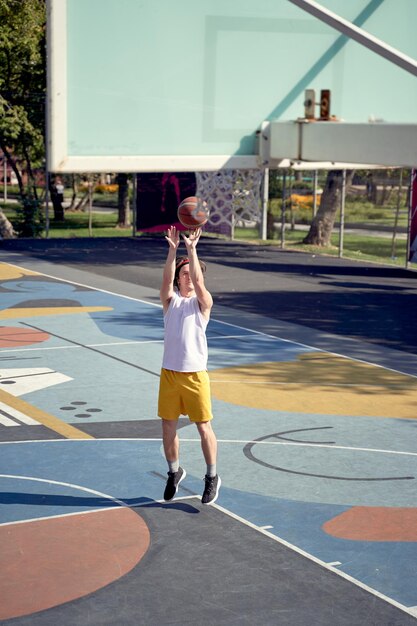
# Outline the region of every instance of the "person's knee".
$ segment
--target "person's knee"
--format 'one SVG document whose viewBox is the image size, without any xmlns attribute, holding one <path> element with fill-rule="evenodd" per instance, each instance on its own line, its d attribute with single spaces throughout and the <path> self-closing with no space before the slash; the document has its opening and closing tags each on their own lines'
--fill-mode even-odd
<svg viewBox="0 0 417 626">
<path fill-rule="evenodd" d="M 173 438 L 176 436 L 177 426 L 177 422 L 174 420 L 167 420 L 163 419 L 162 422 L 162 426 L 163 436 L 169 438 Z"/>
<path fill-rule="evenodd" d="M 214 433 L 210 421 L 206 422 L 203 422 L 197 423 L 197 427 L 200 435 L 202 439 L 208 439 L 214 437 Z"/>
</svg>

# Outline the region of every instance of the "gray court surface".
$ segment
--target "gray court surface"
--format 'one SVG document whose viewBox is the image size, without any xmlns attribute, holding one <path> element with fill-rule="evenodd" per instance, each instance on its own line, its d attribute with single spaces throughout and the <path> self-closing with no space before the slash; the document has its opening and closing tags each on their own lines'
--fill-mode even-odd
<svg viewBox="0 0 417 626">
<path fill-rule="evenodd" d="M 239 499 L 241 511 L 246 511 L 245 487 L 250 491 L 251 475 L 247 472 L 240 487 L 228 488 L 225 476 L 224 499 L 212 507 L 202 507 L 198 496 L 200 487 L 192 478 L 182 484 L 176 502 L 159 503 L 166 475 L 152 468 L 156 455 L 159 420 L 125 421 L 81 423 L 79 429 L 97 439 L 91 442 L 53 442 L 54 432 L 43 426 L 38 426 L 44 458 L 36 456 L 36 442 L 29 443 L 34 427 L 27 426 L 11 429 L 10 442 L 19 442 L 28 452 L 24 462 L 34 476 L 42 476 L 47 464 L 59 464 L 57 479 L 72 485 L 81 484 L 80 475 L 97 472 L 97 490 L 117 495 L 147 523 L 152 544 L 140 564 L 121 578 L 88 595 L 41 612 L 1 622 L 5 624 L 28 624 L 50 626 L 80 624 L 227 626 L 238 624 L 345 626 L 373 625 L 386 626 L 416 624 L 415 607 L 401 605 L 318 559 L 241 514 L 232 514 L 233 502 Z M 392 369 L 410 376 L 417 376 L 417 330 L 415 322 L 417 272 L 284 251 L 274 248 L 203 238 L 199 244 L 199 256 L 207 262 L 207 284 L 215 299 L 213 319 L 271 337 Z M 0 262 L 12 264 L 64 281 L 157 304 L 161 273 L 168 246 L 162 237 L 141 237 L 137 238 L 0 242 Z M 283 499 L 278 510 L 266 510 L 266 497 L 253 500 L 253 520 L 257 510 L 276 519 L 276 529 L 291 509 Z M 412 598 L 416 572 L 408 569 L 403 578 Z M 5 457 L 10 456 L 10 473 L 19 474 L 19 460 L 5 449 Z M 304 516 L 320 514 L 312 499 Z M 94 446 L 88 454 L 76 452 L 86 445 Z M 65 445 L 66 455 L 58 456 L 57 445 Z M 405 544 L 396 543 L 397 559 Z M 142 486 L 136 482 L 142 471 L 145 478 Z M 188 421 L 183 419 L 180 426 L 186 430 Z M 259 467 L 252 463 L 254 477 Z M 235 440 L 241 435 L 236 426 Z"/>
<path fill-rule="evenodd" d="M 151 503 L 135 509 L 145 519 L 155 540 L 143 567 L 135 569 L 120 580 L 90 596 L 39 614 L 2 622 L 8 624 L 39 626 L 65 624 L 182 625 L 220 625 L 225 626 L 262 624 L 266 626 L 283 625 L 378 625 L 403 626 L 415 624 L 415 619 L 393 606 L 311 561 L 215 508 L 202 507 L 197 498 L 189 498 L 170 504 Z"/>
<path fill-rule="evenodd" d="M 417 376 L 417 327 L 415 323 L 415 303 L 417 292 L 417 270 L 409 270 L 330 257 L 284 251 L 268 246 L 257 246 L 203 237 L 199 244 L 199 256 L 207 262 L 206 282 L 214 298 L 213 315 L 226 322 L 237 323 L 262 332 L 378 364 Z M 28 258 L 32 269 L 57 277 L 157 303 L 161 272 L 166 255 L 166 242 L 162 236 L 148 237 L 139 238 L 1 241 L 0 246 L 3 262 L 18 263 Z"/>
<path fill-rule="evenodd" d="M 343 339 L 356 338 L 369 344 L 390 348 L 414 355 L 417 351 L 417 329 L 415 323 L 415 297 L 417 293 L 417 268 L 413 271 L 399 268 L 280 250 L 274 247 L 250 245 L 204 238 L 199 242 L 199 256 L 207 262 L 207 283 L 215 299 L 215 313 L 221 307 L 244 314 L 253 314 L 270 318 L 270 327 L 282 328 L 284 323 L 306 328 L 309 335 L 314 331 L 337 336 Z M 19 252 L 29 259 L 33 268 L 53 269 L 54 275 L 76 281 L 84 276 L 79 271 L 95 275 L 97 288 L 111 289 L 113 279 L 125 284 L 124 289 L 128 295 L 146 294 L 146 288 L 159 290 L 161 269 L 166 256 L 166 242 L 162 236 L 138 238 L 4 241 L 0 243 L 3 261 L 19 260 Z"/>
</svg>

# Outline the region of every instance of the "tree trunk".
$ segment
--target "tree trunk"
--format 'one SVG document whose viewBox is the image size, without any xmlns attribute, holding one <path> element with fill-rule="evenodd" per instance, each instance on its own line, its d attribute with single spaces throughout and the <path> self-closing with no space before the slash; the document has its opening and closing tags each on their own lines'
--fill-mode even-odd
<svg viewBox="0 0 417 626">
<path fill-rule="evenodd" d="M 342 191 L 342 170 L 334 170 L 328 172 L 325 186 L 321 197 L 320 206 L 315 217 L 314 217 L 308 234 L 303 240 L 303 244 L 309 244 L 326 247 L 331 245 L 331 236 L 337 212 L 340 206 L 341 195 Z M 346 171 L 346 188 L 351 184 L 353 176 L 353 170 Z"/>
<path fill-rule="evenodd" d="M 88 188 L 84 193 L 84 194 L 81 198 L 77 204 L 74 209 L 76 211 L 84 211 L 86 206 L 88 205 L 89 199 L 89 195 Z"/>
<path fill-rule="evenodd" d="M 117 228 L 128 228 L 131 226 L 130 211 L 129 194 L 128 179 L 128 175 L 124 173 L 117 174 L 118 194 L 118 219 Z"/>
<path fill-rule="evenodd" d="M 25 194 L 25 190 L 21 174 L 17 165 L 17 162 L 10 152 L 7 148 L 3 141 L 1 141 L 0 144 L 2 151 L 6 158 L 8 164 L 9 164 L 15 175 L 18 183 L 20 196 L 23 197 Z"/>
<path fill-rule="evenodd" d="M 71 177 L 72 195 L 70 204 L 67 210 L 70 211 L 74 210 L 75 208 L 78 192 L 78 186 L 76 176 L 75 174 L 72 174 Z"/>
<path fill-rule="evenodd" d="M 14 230 L 12 225 L 0 208 L 0 239 L 12 239 L 16 238 L 16 234 Z"/>
</svg>

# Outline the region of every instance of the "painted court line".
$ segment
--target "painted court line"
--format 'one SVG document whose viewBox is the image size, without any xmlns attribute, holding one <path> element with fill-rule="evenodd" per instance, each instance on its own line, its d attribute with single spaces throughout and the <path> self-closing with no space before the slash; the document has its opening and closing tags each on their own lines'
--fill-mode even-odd
<svg viewBox="0 0 417 626">
<path fill-rule="evenodd" d="M 320 560 L 316 557 L 281 538 L 273 534 L 264 528 L 257 526 L 216 503 L 210 505 L 227 515 L 241 523 L 268 537 L 274 541 L 301 555 L 320 566 L 329 571 L 336 574 L 373 595 L 383 600 L 409 614 L 415 616 L 415 613 L 407 607 L 386 596 L 381 593 L 333 566 Z"/>
<path fill-rule="evenodd" d="M 5 403 L 0 401 L 0 411 L 6 414 L 12 418 L 14 418 L 23 423 L 27 425 L 39 425 L 39 422 L 35 421 L 35 420 L 16 408 Z"/>
<path fill-rule="evenodd" d="M 134 341 L 107 342 L 103 343 L 83 344 L 60 346 L 50 347 L 42 346 L 30 348 L 24 348 L 2 349 L 1 351 L 2 353 L 34 351 L 59 350 L 65 350 L 111 346 L 137 345 L 148 344 L 154 344 L 163 343 L 163 339 L 158 340 Z M 65 341 L 70 341 L 65 338 L 61 338 Z"/>
<path fill-rule="evenodd" d="M 19 426 L 19 424 L 15 422 L 11 419 L 5 415 L 0 411 L 0 424 L 4 425 L 2 426 L 10 427 Z"/>
<path fill-rule="evenodd" d="M 215 320 L 219 323 L 243 330 L 246 330 L 255 334 L 267 337 L 271 339 L 277 340 L 306 348 L 310 350 L 324 353 L 343 358 L 348 360 L 373 366 L 379 368 L 408 376 L 413 378 L 417 378 L 417 375 L 375 363 L 355 357 L 347 356 L 337 352 L 331 351 L 296 341 L 287 339 L 251 329 L 220 320 Z"/>
<path fill-rule="evenodd" d="M 95 439 L 92 436 L 85 433 L 73 426 L 62 421 L 51 414 L 47 413 L 35 406 L 28 403 L 23 400 L 12 395 L 0 389 L 0 402 L 2 402 L 6 405 L 8 410 L 15 410 L 25 415 L 29 415 L 48 428 L 68 438 L 79 439 Z"/>
<path fill-rule="evenodd" d="M 218 443 L 223 444 L 241 445 L 254 444 L 261 446 L 286 446 L 301 447 L 324 448 L 335 450 L 344 450 L 354 452 L 365 452 L 409 456 L 417 456 L 417 452 L 413 452 L 394 450 L 357 447 L 351 446 L 341 446 L 325 444 L 282 441 L 251 440 L 217 439 Z M 77 440 L 76 443 L 113 442 L 139 442 L 143 443 L 152 442 L 157 442 L 162 443 L 162 437 L 136 438 L 117 437 L 107 438 L 102 438 L 86 437 L 82 440 Z M 5 445 L 19 445 L 28 443 L 69 444 L 76 441 L 75 439 L 67 438 L 65 439 L 43 439 L 10 441 L 0 441 L 0 446 Z M 184 438 L 180 436 L 180 442 L 201 444 L 200 439 L 192 438 Z"/>
<path fill-rule="evenodd" d="M 31 347 L 23 348 L 1 349 L 1 353 L 8 353 L 23 352 L 40 351 L 63 350 L 74 349 L 78 349 L 82 346 L 61 346 L 49 347 L 44 346 L 40 347 L 36 347 L 30 348 Z"/>
<path fill-rule="evenodd" d="M 114 292 L 100 288 L 94 287 L 90 285 L 83 283 L 76 282 L 76 281 L 58 277 L 38 271 L 30 270 L 23 266 L 8 262 L 4 264 L 6 264 L 18 268 L 30 273 L 29 275 L 35 275 L 44 276 L 58 282 L 62 282 L 86 288 L 90 290 L 105 293 L 111 295 L 116 295 L 116 296 L 142 303 L 159 308 L 162 308 L 162 304 L 156 303 L 131 296 Z"/>
<path fill-rule="evenodd" d="M 279 337 L 264 332 L 246 328 L 246 327 L 213 318 L 213 320 L 220 324 L 245 331 L 252 334 L 266 337 L 306 348 L 320 352 L 331 354 L 345 359 L 374 366 L 386 370 L 406 375 L 417 379 L 417 375 L 412 374 L 396 369 L 354 357 L 349 357 L 337 352 L 329 351 L 300 342 Z M 11 266 L 28 271 L 32 274 L 48 277 L 58 282 L 62 282 L 87 288 L 91 290 L 117 296 L 138 302 L 161 309 L 161 304 L 138 298 L 121 294 L 82 283 L 61 278 L 37 271 L 29 270 L 23 266 L 10 263 L 6 263 Z"/>
<path fill-rule="evenodd" d="M 264 527 L 260 527 L 241 517 L 216 503 L 210 505 L 233 519 L 295 552 L 301 555 L 325 569 L 342 577 L 353 584 L 411 615 L 415 615 L 414 608 L 410 610 L 407 607 L 384 595 L 329 564 L 322 561 L 316 557 L 281 538 L 271 533 Z M 101 497 L 121 506 L 130 508 L 125 502 L 109 495 L 89 488 L 74 484 L 65 482 L 20 475 L 16 475 L 0 474 L 0 478 L 23 480 L 50 484 L 73 488 L 91 494 Z M 192 496 L 179 497 L 172 501 L 172 503 L 187 499 L 196 498 L 200 499 L 199 496 L 190 495 Z M 35 518 L 32 520 L 23 520 L 19 523 L 49 518 Z M 2 526 L 15 524 L 20 522 L 4 522 Z M 51 516 L 49 519 L 53 517 L 64 517 L 71 514 L 64 514 L 56 516 Z M 113 510 L 117 510 L 117 507 L 112 507 Z M 145 504 L 139 505 L 137 506 L 145 506 Z M 83 513 L 90 513 L 91 511 Z"/>
<path fill-rule="evenodd" d="M 155 376 L 159 377 L 159 372 L 155 372 L 146 368 L 140 366 L 115 356 L 86 345 L 67 338 L 34 325 L 24 322 L 20 322 L 25 326 L 47 333 L 53 336 L 68 342 L 69 343 L 85 349 L 87 349 L 106 357 L 117 361 L 117 362 L 125 364 Z"/>
<path fill-rule="evenodd" d="M 94 513 L 98 513 L 118 511 L 120 510 L 121 506 L 117 504 L 105 508 L 90 509 L 87 511 L 79 511 L 68 513 L 58 514 L 47 516 L 38 517 L 19 520 L 12 521 L 8 522 L 0 522 L 0 527 L 9 526 L 19 525 L 41 521 L 48 521 L 48 520 L 64 518 L 82 515 L 88 515 Z"/>
<path fill-rule="evenodd" d="M 22 475 L 18 475 L 0 474 L 0 478 L 12 479 L 19 480 L 37 482 L 45 483 L 60 486 L 67 487 L 78 490 L 103 498 L 112 502 L 118 505 L 118 506 L 129 507 L 125 502 L 119 499 L 99 491 L 86 487 L 76 484 L 59 481 L 54 480 Z"/>
</svg>

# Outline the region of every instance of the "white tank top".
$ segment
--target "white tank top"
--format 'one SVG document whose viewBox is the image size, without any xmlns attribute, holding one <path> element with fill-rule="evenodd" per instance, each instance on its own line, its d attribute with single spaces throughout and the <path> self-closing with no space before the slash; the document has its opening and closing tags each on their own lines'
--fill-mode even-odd
<svg viewBox="0 0 417 626">
<path fill-rule="evenodd" d="M 162 368 L 179 372 L 193 372 L 202 371 L 207 369 L 208 352 L 206 334 L 206 329 L 208 321 L 202 314 L 199 307 L 197 296 L 188 298 L 180 296 L 175 291 L 164 317 L 165 335 Z"/>
</svg>

